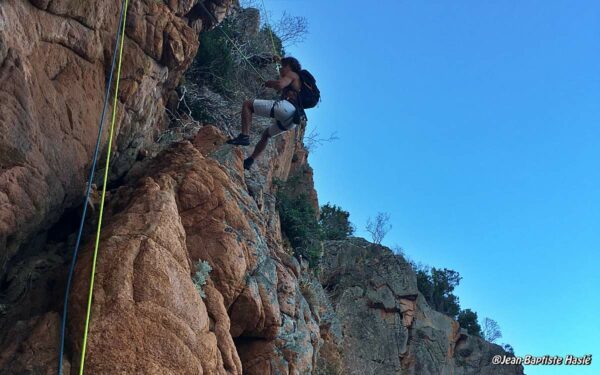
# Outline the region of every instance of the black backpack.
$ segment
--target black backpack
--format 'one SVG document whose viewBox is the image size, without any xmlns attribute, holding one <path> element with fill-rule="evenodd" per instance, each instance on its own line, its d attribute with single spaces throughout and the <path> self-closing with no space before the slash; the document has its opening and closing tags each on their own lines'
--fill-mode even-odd
<svg viewBox="0 0 600 375">
<path fill-rule="evenodd" d="M 316 81 L 312 74 L 306 70 L 301 70 L 299 74 L 302 84 L 301 90 L 298 95 L 299 103 L 303 109 L 313 108 L 319 103 L 320 99 L 320 92 L 316 84 Z"/>
</svg>

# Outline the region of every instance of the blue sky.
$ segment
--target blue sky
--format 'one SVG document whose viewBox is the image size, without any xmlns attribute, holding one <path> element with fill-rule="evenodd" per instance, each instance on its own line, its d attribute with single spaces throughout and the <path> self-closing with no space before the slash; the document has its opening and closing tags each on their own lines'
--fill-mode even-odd
<svg viewBox="0 0 600 375">
<path fill-rule="evenodd" d="M 332 202 L 348 210 L 362 237 L 367 218 L 381 211 L 390 213 L 393 227 L 383 244 L 402 246 L 412 260 L 459 271 L 463 279 L 457 291 L 462 306 L 477 311 L 480 317 L 491 317 L 500 324 L 504 337 L 498 341 L 512 344 L 518 354 L 595 355 L 593 366 L 585 368 L 549 367 L 526 367 L 527 374 L 600 374 L 600 269 L 600 105 L 600 3 L 593 1 L 378 1 L 375 5 L 359 1 L 264 0 L 274 19 L 284 10 L 308 18 L 310 34 L 305 42 L 289 49 L 316 77 L 324 97 L 320 107 L 310 112 L 310 122 L 324 137 L 335 131 L 340 139 L 319 148 L 310 157 L 321 204 Z"/>
</svg>

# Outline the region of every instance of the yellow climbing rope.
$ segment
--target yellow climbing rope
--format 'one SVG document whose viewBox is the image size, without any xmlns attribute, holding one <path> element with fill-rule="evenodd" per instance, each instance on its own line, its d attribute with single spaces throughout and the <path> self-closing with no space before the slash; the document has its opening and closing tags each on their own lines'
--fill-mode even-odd
<svg viewBox="0 0 600 375">
<path fill-rule="evenodd" d="M 125 27 L 129 0 L 125 0 L 124 10 L 123 25 L 121 32 L 117 70 L 117 76 L 115 85 L 111 124 L 109 136 L 105 170 L 104 172 L 103 185 L 100 206 L 98 223 L 94 248 L 91 274 L 86 316 L 81 356 L 79 374 L 82 375 L 84 371 L 85 358 L 92 302 L 95 273 L 101 232 L 104 207 L 110 162 L 111 151 L 117 112 L 118 94 L 122 63 L 123 50 L 125 34 Z"/>
<path fill-rule="evenodd" d="M 264 12 L 267 25 L 267 28 L 269 32 L 274 56 L 279 56 L 276 49 L 272 28 L 270 24 L 268 15 L 264 0 L 261 0 L 263 8 L 263 12 Z M 276 65 L 278 73 L 281 66 L 279 62 L 280 61 L 276 61 Z"/>
</svg>

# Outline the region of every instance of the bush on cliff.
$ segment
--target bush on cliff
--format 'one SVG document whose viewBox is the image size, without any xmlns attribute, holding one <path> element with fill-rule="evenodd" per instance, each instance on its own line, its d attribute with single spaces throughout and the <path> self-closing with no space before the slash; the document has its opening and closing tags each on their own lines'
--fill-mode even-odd
<svg viewBox="0 0 600 375">
<path fill-rule="evenodd" d="M 320 208 L 320 212 L 318 216 L 308 196 L 298 185 L 302 183 L 298 176 L 289 178 L 286 182 L 275 180 L 274 185 L 277 190 L 276 197 L 282 232 L 289 241 L 294 251 L 294 255 L 308 260 L 311 268 L 317 267 L 322 254 L 322 240 L 339 240 L 346 239 L 354 233 L 354 226 L 349 220 L 349 213 L 338 206 L 327 203 Z"/>
<path fill-rule="evenodd" d="M 419 291 L 425 298 L 430 307 L 437 311 L 456 319 L 462 328 L 466 329 L 469 334 L 481 337 L 487 341 L 494 342 L 502 336 L 498 323 L 491 319 L 485 317 L 483 329 L 479 322 L 477 313 L 469 309 L 461 309 L 458 297 L 453 293 L 455 288 L 460 284 L 461 278 L 458 272 L 446 268 L 442 269 L 433 268 L 412 262 L 411 263 L 417 275 L 417 286 Z"/>
<path fill-rule="evenodd" d="M 354 226 L 349 220 L 350 215 L 348 211 L 345 211 L 338 206 L 327 203 L 321 207 L 319 220 L 324 240 L 342 240 L 347 238 L 353 234 L 355 230 Z"/>
<path fill-rule="evenodd" d="M 226 94 L 230 92 L 235 88 L 234 76 L 233 72 L 235 68 L 234 53 L 225 36 L 220 30 L 214 30 L 200 34 L 200 47 L 194 61 L 196 78 L 205 82 L 217 92 L 221 94 Z M 220 27 L 228 34 L 232 32 L 234 24 L 230 21 L 225 21 Z"/>
<path fill-rule="evenodd" d="M 478 322 L 478 318 L 477 313 L 470 309 L 466 309 L 460 311 L 458 315 L 457 320 L 462 328 L 466 329 L 469 334 L 477 336 L 481 336 L 481 327 Z"/>
<path fill-rule="evenodd" d="M 423 266 L 416 266 L 415 269 L 417 277 L 417 285 L 419 290 L 423 295 L 430 306 L 437 311 L 447 315 L 453 318 L 456 318 L 460 310 L 459 298 L 453 292 L 455 288 L 459 285 L 461 278 L 458 272 L 445 268 L 443 269 L 431 268 Z"/>
<path fill-rule="evenodd" d="M 279 181 L 275 181 L 275 185 L 278 189 L 276 194 L 277 204 L 276 204 L 280 217 L 282 232 L 289 240 L 294 250 L 294 255 L 299 258 L 307 259 L 311 268 L 317 267 L 321 256 L 322 251 L 321 247 L 322 233 L 315 210 L 311 204 L 307 195 L 303 193 L 296 195 L 292 194 L 294 181 L 295 180 L 291 180 L 286 183 Z"/>
</svg>

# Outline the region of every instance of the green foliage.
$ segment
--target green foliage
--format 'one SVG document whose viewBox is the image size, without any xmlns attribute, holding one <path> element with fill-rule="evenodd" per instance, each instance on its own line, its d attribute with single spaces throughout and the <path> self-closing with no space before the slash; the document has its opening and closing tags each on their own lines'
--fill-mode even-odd
<svg viewBox="0 0 600 375">
<path fill-rule="evenodd" d="M 275 31 L 269 25 L 265 25 L 261 28 L 261 32 L 269 41 L 270 45 L 269 47 L 275 51 L 279 56 L 285 56 L 285 50 L 283 44 L 281 40 Z M 272 41 L 271 39 L 272 36 Z"/>
<path fill-rule="evenodd" d="M 319 222 L 322 230 L 323 239 L 328 240 L 340 240 L 345 239 L 354 233 L 355 229 L 351 222 L 349 220 L 350 213 L 343 210 L 338 206 L 327 203 L 321 207 Z"/>
<path fill-rule="evenodd" d="M 481 336 L 481 328 L 478 322 L 478 318 L 477 313 L 469 309 L 464 309 L 466 310 L 461 310 L 458 314 L 457 320 L 462 328 L 466 329 L 469 334 L 477 336 Z"/>
<path fill-rule="evenodd" d="M 282 231 L 289 241 L 294 251 L 295 256 L 307 259 L 311 268 L 317 268 L 322 254 L 322 240 L 337 240 L 346 238 L 354 233 L 354 228 L 349 220 L 349 213 L 335 205 L 327 204 L 321 207 L 321 214 L 317 220 L 317 214 L 307 194 L 299 191 L 298 186 L 301 182 L 298 175 L 290 178 L 287 182 L 275 180 L 274 185 L 277 189 L 277 207 L 280 217 Z"/>
<path fill-rule="evenodd" d="M 294 249 L 294 255 L 303 257 L 308 260 L 311 267 L 316 267 L 321 256 L 321 235 L 315 212 L 308 199 L 307 194 L 302 194 L 296 197 L 290 197 L 284 194 L 278 194 L 277 205 L 280 216 L 282 229 Z"/>
<path fill-rule="evenodd" d="M 290 242 L 294 250 L 294 255 L 298 257 L 302 257 L 308 260 L 310 267 L 314 268 L 318 266 L 322 251 L 321 241 L 322 234 L 315 210 L 311 204 L 307 194 L 302 193 L 298 194 L 292 194 L 296 180 L 290 180 L 286 183 L 276 180 L 275 184 L 278 188 L 276 196 L 277 202 L 277 208 L 280 216 L 281 228 L 283 232 Z"/>
<path fill-rule="evenodd" d="M 226 94 L 234 89 L 233 74 L 235 68 L 234 51 L 225 36 L 220 30 L 224 31 L 228 34 L 232 33 L 232 23 L 226 20 L 219 26 L 221 30 L 216 29 L 206 32 L 201 33 L 200 38 L 200 47 L 195 59 L 194 64 L 200 68 L 195 72 L 217 92 L 221 94 Z"/>
<path fill-rule="evenodd" d="M 412 263 L 416 273 L 418 290 L 425 298 L 427 302 L 432 308 L 457 320 L 462 328 L 465 328 L 469 334 L 481 337 L 488 341 L 493 342 L 502 336 L 498 325 L 493 319 L 485 318 L 483 329 L 478 320 L 477 313 L 469 309 L 461 309 L 458 297 L 453 293 L 455 288 L 459 285 L 461 278 L 458 272 L 448 269 L 438 269 Z"/>
<path fill-rule="evenodd" d="M 427 267 L 418 267 L 420 268 L 415 267 L 415 269 L 417 280 L 417 286 L 419 291 L 425 298 L 428 303 L 430 303 L 431 297 L 433 293 L 433 284 L 432 279 L 430 273 L 430 269 Z"/>
<path fill-rule="evenodd" d="M 415 270 L 417 277 L 417 285 L 419 290 L 423 295 L 430 306 L 434 309 L 451 317 L 456 318 L 460 310 L 459 298 L 453 294 L 455 287 L 459 285 L 461 278 L 458 272 L 448 269 L 440 269 L 424 267 L 419 267 Z"/>
<path fill-rule="evenodd" d="M 210 265 L 207 261 L 199 261 L 196 265 L 196 271 L 192 279 L 197 290 L 202 299 L 206 298 L 205 292 L 201 289 L 206 283 L 209 277 L 210 272 L 212 271 L 212 267 Z"/>
</svg>

